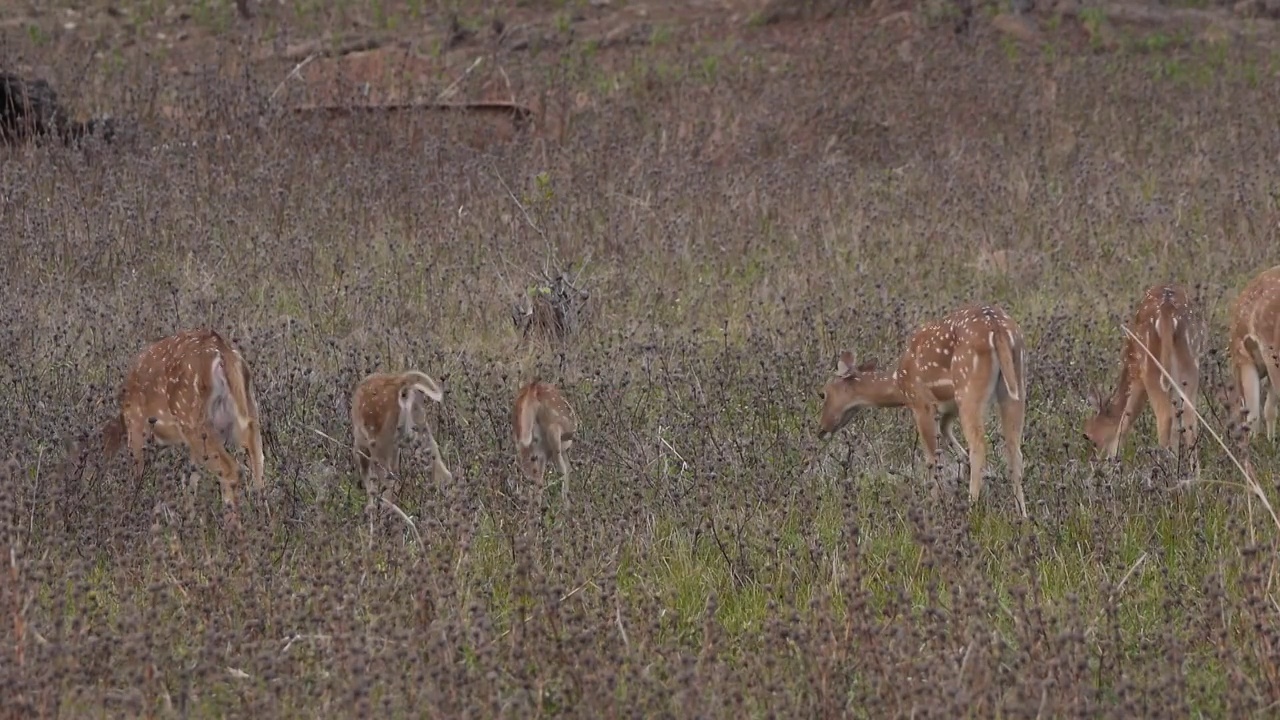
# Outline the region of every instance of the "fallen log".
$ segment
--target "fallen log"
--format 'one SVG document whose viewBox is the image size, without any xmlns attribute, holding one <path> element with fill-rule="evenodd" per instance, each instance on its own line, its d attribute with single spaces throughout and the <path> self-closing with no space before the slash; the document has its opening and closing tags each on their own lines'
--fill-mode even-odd
<svg viewBox="0 0 1280 720">
<path fill-rule="evenodd" d="M 367 105 L 355 104 L 330 104 L 295 106 L 292 111 L 298 114 L 321 114 L 335 116 L 413 111 L 456 112 L 470 112 L 491 115 L 509 115 L 517 132 L 526 128 L 533 117 L 533 112 L 530 108 L 516 103 L 502 101 L 448 102 L 416 102 L 371 104 Z"/>
</svg>

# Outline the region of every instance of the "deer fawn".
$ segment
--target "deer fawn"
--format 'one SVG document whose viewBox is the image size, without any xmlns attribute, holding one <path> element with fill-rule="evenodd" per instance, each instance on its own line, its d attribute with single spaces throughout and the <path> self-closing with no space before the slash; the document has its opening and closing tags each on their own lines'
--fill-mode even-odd
<svg viewBox="0 0 1280 720">
<path fill-rule="evenodd" d="M 374 482 L 375 475 L 395 474 L 399 472 L 400 442 L 411 438 L 419 428 L 426 430 L 433 458 L 433 478 L 438 482 L 451 479 L 452 475 L 443 462 L 438 447 L 427 423 L 425 405 L 426 397 L 438 403 L 443 401 L 443 392 L 432 378 L 418 370 L 400 373 L 375 373 L 364 378 L 355 388 L 351 404 L 351 418 L 353 430 L 353 454 L 356 467 L 372 503 L 376 493 Z"/>
<path fill-rule="evenodd" d="M 224 445 L 234 443 L 247 450 L 254 491 L 264 488 L 264 464 L 260 419 L 249 369 L 237 348 L 211 329 L 195 329 L 180 332 L 152 343 L 137 355 L 120 390 L 120 413 L 102 428 L 106 455 L 113 456 L 126 439 L 134 460 L 135 480 L 143 475 L 147 425 L 151 424 L 157 444 L 188 446 L 193 462 L 204 465 L 220 477 L 223 505 L 235 510 L 240 467 Z"/>
<path fill-rule="evenodd" d="M 969 304 L 915 330 L 894 371 L 878 370 L 874 359 L 857 365 L 852 350 L 841 351 L 836 375 L 822 390 L 823 405 L 819 421 L 820 439 L 846 427 L 859 407 L 910 407 L 925 449 L 927 465 L 932 469 L 937 461 L 938 414 L 941 413 L 941 430 L 957 453 L 966 454 L 953 431 L 957 415 L 969 447 L 970 476 L 969 493 L 971 502 L 976 502 L 981 492 L 987 451 L 984 436 L 985 413 L 993 398 L 998 402 L 1009 470 L 1019 511 L 1027 518 L 1022 482 L 1023 468 L 1021 441 L 1025 418 L 1026 386 L 1023 336 L 1017 324 L 1001 307 Z"/>
<path fill-rule="evenodd" d="M 1207 344 L 1207 324 L 1182 287 L 1172 284 L 1162 284 L 1147 288 L 1135 313 L 1132 331 L 1135 337 L 1127 337 L 1122 354 L 1121 374 L 1117 386 L 1110 396 L 1105 398 L 1096 390 L 1090 394 L 1090 402 L 1097 412 L 1085 422 L 1084 433 L 1100 457 L 1112 458 L 1116 456 L 1121 442 L 1148 401 L 1156 418 L 1158 444 L 1163 448 L 1176 449 L 1181 441 L 1174 433 L 1175 408 L 1183 405 L 1182 397 L 1176 393 L 1156 362 L 1176 381 L 1192 407 L 1197 403 L 1199 388 L 1199 363 Z M 1199 426 L 1194 413 L 1185 413 L 1183 418 L 1187 446 L 1193 446 Z"/>
<path fill-rule="evenodd" d="M 567 490 L 569 473 L 565 452 L 572 446 L 577 428 L 575 413 L 555 385 L 535 379 L 520 389 L 515 400 L 512 419 L 513 433 L 517 446 L 517 459 L 524 474 L 531 480 L 542 480 L 549 460 L 554 461 L 562 476 L 561 495 L 566 506 L 568 502 Z"/>
<path fill-rule="evenodd" d="M 1274 439 L 1280 407 L 1280 264 L 1262 272 L 1250 281 L 1235 300 L 1231 309 L 1229 357 L 1238 394 L 1246 412 L 1246 423 L 1252 428 L 1258 419 L 1260 407 L 1266 423 L 1268 441 Z M 1268 388 L 1263 388 L 1264 375 Z"/>
</svg>

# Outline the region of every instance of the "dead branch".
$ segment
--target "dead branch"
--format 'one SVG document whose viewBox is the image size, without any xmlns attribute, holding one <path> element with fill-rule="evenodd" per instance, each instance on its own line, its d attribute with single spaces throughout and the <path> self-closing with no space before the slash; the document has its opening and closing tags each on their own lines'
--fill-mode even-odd
<svg viewBox="0 0 1280 720">
<path fill-rule="evenodd" d="M 386 40 L 376 37 L 358 37 L 341 41 L 336 44 L 329 38 L 307 41 L 288 46 L 278 57 L 282 59 L 293 61 L 300 61 L 312 55 L 319 57 L 340 57 L 345 55 L 377 49 L 386 44 Z"/>
<path fill-rule="evenodd" d="M 496 115 L 509 115 L 517 131 L 525 128 L 533 116 L 533 111 L 528 107 L 511 102 L 499 101 L 481 102 L 413 102 L 380 104 L 376 105 L 342 104 L 308 105 L 293 108 L 293 113 L 304 114 L 321 114 L 333 116 L 344 116 L 358 114 L 387 113 L 407 111 L 464 112 Z"/>
</svg>

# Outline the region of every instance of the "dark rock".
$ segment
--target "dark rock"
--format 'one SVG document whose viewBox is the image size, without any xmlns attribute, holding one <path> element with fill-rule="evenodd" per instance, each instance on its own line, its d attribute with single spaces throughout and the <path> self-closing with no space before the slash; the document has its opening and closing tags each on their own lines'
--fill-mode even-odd
<svg viewBox="0 0 1280 720">
<path fill-rule="evenodd" d="M 117 121 L 111 117 L 94 118 L 83 122 L 75 120 L 59 103 L 55 92 L 48 82 L 38 79 L 26 79 L 7 73 L 0 73 L 0 143 L 14 145 L 43 137 L 55 136 L 67 145 L 92 135 L 109 142 L 115 139 L 119 129 Z"/>
</svg>

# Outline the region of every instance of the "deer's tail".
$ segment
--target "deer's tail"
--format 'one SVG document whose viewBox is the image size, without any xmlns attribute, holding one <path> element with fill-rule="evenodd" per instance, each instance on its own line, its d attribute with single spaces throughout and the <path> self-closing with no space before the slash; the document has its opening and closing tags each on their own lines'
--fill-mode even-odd
<svg viewBox="0 0 1280 720">
<path fill-rule="evenodd" d="M 1009 329 L 1001 329 L 996 331 L 994 341 L 995 350 L 1006 391 L 1010 398 L 1014 400 L 1021 400 L 1022 379 L 1017 365 L 1014 360 L 1013 351 L 1013 339 Z"/>
<path fill-rule="evenodd" d="M 534 427 L 537 421 L 537 401 L 531 387 L 517 398 L 515 413 L 515 430 L 518 443 L 521 447 L 527 447 L 532 444 L 533 440 Z"/>
<path fill-rule="evenodd" d="M 1160 342 L 1159 361 L 1164 370 L 1159 379 L 1161 389 L 1167 392 L 1173 387 L 1170 378 L 1176 379 L 1180 377 L 1176 365 L 1177 356 L 1175 350 L 1178 332 L 1176 317 L 1176 308 L 1167 297 L 1158 309 L 1154 324 L 1154 331 Z"/>
<path fill-rule="evenodd" d="M 407 386 L 411 387 L 415 387 L 421 391 L 429 398 L 436 402 L 442 402 L 443 396 L 442 390 L 435 380 L 426 374 L 417 370 L 405 372 L 401 376 L 400 383 L 402 388 Z"/>
<path fill-rule="evenodd" d="M 220 344 L 211 369 L 212 386 L 209 406 L 210 418 L 214 426 L 221 431 L 224 441 L 230 441 L 236 436 L 242 438 L 250 455 L 250 467 L 256 482 L 262 477 L 264 463 L 263 450 L 263 432 L 250 369 L 236 348 L 224 340 Z"/>
</svg>

